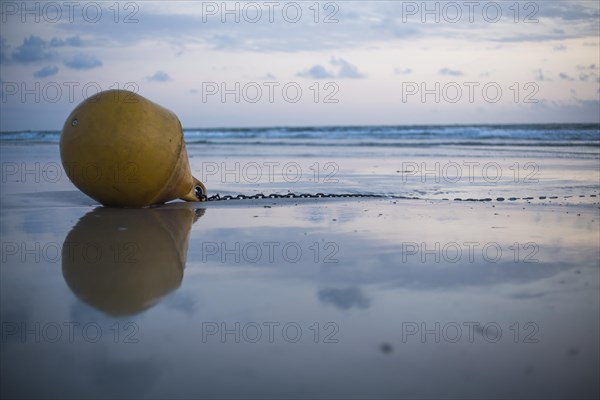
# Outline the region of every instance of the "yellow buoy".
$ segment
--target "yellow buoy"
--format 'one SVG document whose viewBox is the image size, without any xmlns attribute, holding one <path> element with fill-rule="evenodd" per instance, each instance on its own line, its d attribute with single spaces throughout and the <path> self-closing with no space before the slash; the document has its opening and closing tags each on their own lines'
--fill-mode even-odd
<svg viewBox="0 0 600 400">
<path fill-rule="evenodd" d="M 188 201 L 199 201 L 208 193 L 203 183 L 192 176 L 180 121 L 174 113 L 135 93 L 123 90 L 109 90 L 97 94 L 85 100 L 74 109 L 65 122 L 60 139 L 60 151 L 62 163 L 67 175 L 77 188 L 103 205 L 123 207 L 141 207 L 162 203 L 179 198 Z"/>
</svg>

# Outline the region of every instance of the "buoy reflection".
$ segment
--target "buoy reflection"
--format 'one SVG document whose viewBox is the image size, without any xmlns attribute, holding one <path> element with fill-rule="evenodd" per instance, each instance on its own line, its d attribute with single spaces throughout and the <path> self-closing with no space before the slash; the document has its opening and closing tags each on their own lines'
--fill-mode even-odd
<svg viewBox="0 0 600 400">
<path fill-rule="evenodd" d="M 151 307 L 167 294 L 178 288 L 181 283 L 187 255 L 189 236 L 193 223 L 204 214 L 205 210 L 185 207 L 163 207 L 140 209 L 98 208 L 84 215 L 68 234 L 64 242 L 62 252 L 62 270 L 65 281 L 74 294 L 82 301 L 112 316 L 120 316 L 136 314 Z"/>
</svg>

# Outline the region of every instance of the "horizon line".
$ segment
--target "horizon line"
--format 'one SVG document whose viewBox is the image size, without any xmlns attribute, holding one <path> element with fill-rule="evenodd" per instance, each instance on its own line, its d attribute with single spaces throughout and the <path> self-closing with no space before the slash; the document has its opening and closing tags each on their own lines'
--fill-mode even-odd
<svg viewBox="0 0 600 400">
<path fill-rule="evenodd" d="M 536 126 L 559 125 L 597 125 L 600 130 L 600 121 L 594 122 L 533 122 L 521 123 L 517 122 L 499 123 L 450 123 L 444 124 L 440 123 L 430 124 L 372 124 L 338 125 L 334 124 L 330 125 L 280 125 L 248 126 L 228 126 L 196 127 L 186 127 L 182 128 L 183 131 L 196 130 L 233 130 L 256 129 L 286 129 L 290 128 L 294 129 L 321 128 L 332 128 L 336 127 L 343 128 L 389 127 L 444 127 L 453 126 L 458 127 L 465 126 L 463 127 L 479 126 L 483 127 L 490 126 Z M 0 130 L 0 134 L 16 133 L 23 132 L 58 132 L 63 129 L 20 129 L 18 130 Z"/>
</svg>

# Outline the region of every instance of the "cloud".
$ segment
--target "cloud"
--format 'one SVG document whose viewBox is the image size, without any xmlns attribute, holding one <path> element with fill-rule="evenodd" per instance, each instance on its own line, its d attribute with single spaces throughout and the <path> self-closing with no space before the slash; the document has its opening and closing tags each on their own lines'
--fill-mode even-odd
<svg viewBox="0 0 600 400">
<path fill-rule="evenodd" d="M 577 70 L 591 70 L 595 71 L 597 68 L 598 67 L 594 64 L 590 64 L 589 66 L 583 65 L 578 65 L 576 66 Z"/>
<path fill-rule="evenodd" d="M 6 40 L 2 37 L 0 37 L 0 63 L 3 63 L 9 61 L 10 56 L 9 58 L 8 50 L 10 47 L 7 43 L 6 45 Z"/>
<path fill-rule="evenodd" d="M 568 47 L 562 44 L 555 46 L 553 48 L 554 51 L 564 51 L 568 49 Z"/>
<path fill-rule="evenodd" d="M 165 82 L 170 80 L 171 79 L 169 75 L 166 72 L 162 71 L 158 71 L 153 75 L 146 78 L 150 81 L 161 82 Z"/>
<path fill-rule="evenodd" d="M 559 77 L 562 81 L 563 80 L 571 81 L 576 80 L 565 73 L 559 73 Z"/>
<path fill-rule="evenodd" d="M 53 37 L 49 43 L 39 36 L 32 35 L 23 39 L 23 43 L 15 48 L 15 51 L 12 52 L 12 60 L 21 63 L 33 63 L 41 61 L 48 60 L 53 58 L 53 54 L 46 49 L 51 48 L 55 48 L 67 46 L 79 47 L 83 45 L 79 36 L 66 37 L 65 39 Z M 0 42 L 0 62 L 4 63 L 11 60 L 8 50 L 10 47 L 3 37 Z"/>
<path fill-rule="evenodd" d="M 405 75 L 410 74 L 414 71 L 412 69 L 408 68 L 406 68 L 402 69 L 397 67 L 397 68 L 394 69 L 394 73 L 398 75 Z"/>
<path fill-rule="evenodd" d="M 334 17 L 343 22 L 338 24 L 315 24 L 311 18 L 303 18 L 296 24 L 291 24 L 279 15 L 270 23 L 268 10 L 263 6 L 262 18 L 256 23 L 222 23 L 220 14 L 207 16 L 195 10 L 178 11 L 176 7 L 144 8 L 143 18 L 136 24 L 115 24 L 112 18 L 101 18 L 97 23 L 91 24 L 80 17 L 67 24 L 55 24 L 57 28 L 70 35 L 79 35 L 99 46 L 112 46 L 116 43 L 135 44 L 153 37 L 171 44 L 178 43 L 193 43 L 226 51 L 242 50 L 263 52 L 271 50 L 285 52 L 348 49 L 367 43 L 398 40 L 398 38 L 429 39 L 433 37 L 466 39 L 476 41 L 538 42 L 549 41 L 559 41 L 571 38 L 586 38 L 590 41 L 598 38 L 598 7 L 593 3 L 574 4 L 562 1 L 554 1 L 535 10 L 522 10 L 518 16 L 518 23 L 513 23 L 514 5 L 509 2 L 500 2 L 502 17 L 500 23 L 490 23 L 483 17 L 481 6 L 475 8 L 474 21 L 470 21 L 466 7 L 462 7 L 462 17 L 457 23 L 421 24 L 421 15 L 410 16 L 408 22 L 402 22 L 405 15 L 402 8 L 390 2 L 353 2 L 352 7 L 342 7 Z M 311 3 L 300 3 L 303 15 L 312 15 Z M 540 22 L 525 24 L 521 22 L 533 22 L 532 17 Z M 229 15 L 226 21 L 234 22 Z M 249 25 L 253 33 L 248 35 Z M 433 20 L 429 14 L 428 21 Z"/>
<path fill-rule="evenodd" d="M 30 31 L 9 30 L 2 35 L 2 62 L 9 64 L 6 72 L 2 63 L 3 79 L 23 73 L 32 80 L 34 72 L 44 67 L 55 65 L 61 69 L 54 77 L 76 72 L 78 79 L 96 80 L 97 76 L 84 76 L 84 72 L 94 75 L 127 62 L 131 68 L 119 80 L 140 80 L 157 89 L 179 82 L 191 81 L 171 67 L 171 63 L 203 63 L 205 72 L 227 65 L 228 69 L 215 74 L 221 80 L 234 80 L 241 75 L 256 79 L 270 72 L 280 79 L 291 77 L 301 81 L 309 80 L 295 76 L 300 71 L 310 77 L 316 74 L 322 83 L 336 78 L 343 66 L 330 64 L 332 56 L 345 58 L 355 69 L 350 68 L 350 75 L 368 74 L 368 79 L 377 79 L 374 57 L 382 55 L 390 62 L 381 66 L 383 73 L 396 79 L 412 78 L 424 72 L 425 64 L 437 79 L 454 80 L 469 77 L 480 80 L 489 77 L 478 72 L 491 71 L 494 78 L 500 69 L 505 77 L 522 82 L 533 81 L 535 71 L 544 65 L 545 80 L 552 79 L 557 86 L 549 86 L 545 92 L 549 98 L 562 98 L 559 94 L 568 95 L 568 81 L 559 78 L 559 71 L 576 80 L 583 79 L 594 85 L 577 88 L 582 98 L 596 97 L 596 75 L 587 70 L 590 64 L 599 64 L 592 55 L 598 51 L 598 35 L 588 35 L 587 23 L 598 22 L 588 11 L 580 10 L 581 24 L 554 24 L 562 20 L 563 11 L 569 12 L 569 3 L 563 3 L 564 9 L 559 11 L 554 5 L 545 5 L 533 16 L 540 19 L 539 24 L 523 24 L 523 19 L 528 15 L 522 8 L 517 25 L 513 20 L 513 12 L 503 10 L 501 23 L 491 24 L 482 19 L 479 6 L 473 23 L 469 23 L 467 14 L 459 23 L 422 24 L 418 14 L 408 23 L 402 23 L 401 7 L 388 2 L 356 3 L 340 9 L 340 24 L 315 24 L 311 18 L 304 18 L 297 24 L 285 23 L 279 14 L 271 24 L 263 11 L 263 21 L 256 24 L 242 23 L 221 24 L 221 15 L 209 16 L 209 21 L 202 23 L 202 15 L 196 10 L 168 6 L 144 7 L 144 15 L 138 24 L 115 24 L 112 17 L 102 19 L 95 25 L 77 18 L 73 23 L 35 24 Z M 12 60 L 12 54 L 30 34 L 39 36 L 46 44 L 41 50 L 51 54 L 51 59 L 28 64 L 24 71 L 18 69 L 24 65 Z M 104 67 L 83 71 L 71 70 L 62 62 L 78 53 L 94 55 L 103 62 Z M 442 104 L 441 113 L 434 118 L 440 122 L 467 121 L 480 118 L 477 114 L 447 111 Z M 517 105 L 514 112 L 506 118 L 522 121 L 551 119 L 528 111 L 530 106 Z M 514 48 L 530 56 L 519 69 L 503 68 L 493 58 L 510 63 Z M 460 60 L 472 60 L 469 64 L 427 56 L 433 49 L 447 45 Z M 177 78 L 163 84 L 146 80 L 157 71 L 157 67 L 176 74 Z M 267 124 L 278 124 L 287 117 L 292 125 L 303 123 L 297 114 L 269 116 Z M 362 98 L 347 90 L 339 93 L 346 105 L 359 108 Z M 323 111 L 316 120 L 334 124 L 339 117 L 337 108 L 333 114 Z M 249 112 L 235 124 L 260 124 L 257 115 Z M 513 45 L 496 42 L 502 36 L 517 37 L 526 42 Z M 437 73 L 444 67 L 462 71 L 464 76 L 442 76 Z M 569 51 L 582 56 L 558 66 L 558 59 Z M 185 108 L 186 88 L 182 87 L 183 107 L 189 121 L 197 121 L 197 115 Z M 251 65 L 239 66 L 236 61 L 247 56 L 253 58 Z M 395 123 L 393 112 L 382 112 L 386 123 Z M 377 119 L 374 115 L 352 117 L 358 121 Z M 555 52 L 553 46 L 568 45 L 567 52 Z M 374 93 L 377 87 L 366 84 L 364 94 Z M 175 55 L 181 48 L 185 49 L 184 57 L 178 61 Z M 368 83 L 368 81 L 343 79 L 344 83 Z M 167 57 L 162 62 L 152 63 L 160 54 Z M 411 113 L 412 122 L 421 117 L 420 112 Z M 272 60 L 287 58 L 286 62 L 274 65 Z M 552 8 L 553 17 L 544 16 L 547 8 Z M 583 64 L 586 70 L 575 70 L 576 63 Z M 221 124 L 213 112 L 213 124 Z M 26 124 L 31 124 L 25 118 L 15 119 Z M 45 119 L 54 121 L 54 116 L 39 116 Z M 14 17 L 15 28 L 20 20 L 18 15 Z M 213 51 L 215 43 L 224 50 Z M 561 36 L 579 38 L 566 41 Z M 539 40 L 555 40 L 539 45 Z M 205 124 L 204 120 L 187 125 Z M 83 43 L 81 47 L 71 47 L 78 42 Z M 597 47 L 583 47 L 584 43 Z M 391 91 L 382 96 L 393 96 Z M 493 117 L 500 119 L 500 112 Z"/>
<path fill-rule="evenodd" d="M 577 71 L 583 71 L 579 73 L 579 80 L 582 81 L 586 81 L 590 78 L 592 78 L 597 75 L 598 71 L 598 67 L 596 64 L 582 65 L 581 64 L 576 66 Z"/>
<path fill-rule="evenodd" d="M 79 36 L 75 36 L 71 37 L 68 37 L 64 39 L 60 38 L 52 38 L 50 41 L 49 46 L 52 47 L 61 47 L 68 46 L 79 47 L 83 45 L 83 44 Z"/>
<path fill-rule="evenodd" d="M 545 79 L 545 77 L 542 70 L 540 69 L 539 69 L 535 71 L 535 80 L 540 81 L 544 81 Z"/>
<path fill-rule="evenodd" d="M 318 293 L 318 297 L 321 302 L 333 304 L 336 307 L 343 310 L 347 310 L 354 307 L 364 309 L 368 308 L 370 305 L 370 300 L 366 298 L 359 288 L 353 287 L 342 289 L 336 289 L 332 288 L 320 290 Z"/>
<path fill-rule="evenodd" d="M 536 13 L 540 17 L 547 17 L 559 19 L 563 21 L 578 21 L 582 22 L 597 19 L 599 15 L 598 9 L 590 4 L 573 2 L 568 1 L 564 2 L 556 1 L 558 2 L 549 2 L 542 7 L 539 8 Z"/>
<path fill-rule="evenodd" d="M 315 79 L 324 79 L 335 78 L 335 74 L 327 70 L 321 65 L 315 65 L 307 70 L 299 73 L 296 75 L 303 77 Z"/>
<path fill-rule="evenodd" d="M 559 41 L 572 38 L 589 38 L 593 40 L 598 37 L 598 7 L 590 3 L 578 5 L 557 1 L 535 10 L 521 10 L 518 22 L 533 22 L 531 18 L 540 19 L 536 24 L 513 23 L 514 7 L 511 2 L 500 2 L 502 20 L 497 24 L 488 22 L 482 15 L 480 6 L 475 10 L 474 21 L 470 21 L 464 6 L 461 20 L 456 23 L 423 24 L 419 15 L 410 16 L 407 23 L 403 22 L 403 8 L 389 2 L 354 2 L 350 8 L 342 7 L 334 17 L 344 22 L 339 24 L 315 24 L 311 18 L 303 18 L 296 24 L 291 24 L 279 15 L 270 23 L 268 10 L 263 7 L 262 18 L 256 23 L 222 23 L 220 15 L 207 16 L 193 10 L 182 12 L 172 7 L 167 11 L 162 7 L 144 9 L 144 15 L 138 24 L 115 24 L 112 18 L 102 18 L 97 23 L 91 24 L 80 17 L 67 24 L 56 24 L 57 28 L 71 35 L 79 35 L 99 46 L 112 46 L 116 43 L 135 44 L 153 37 L 171 44 L 177 43 L 198 44 L 223 51 L 237 51 L 241 50 L 261 52 L 270 51 L 286 52 L 348 49 L 370 43 L 410 38 L 416 40 L 432 37 L 480 41 L 530 42 Z M 303 15 L 312 15 L 311 4 L 307 2 L 300 4 Z M 524 24 L 536 29 L 523 29 Z M 251 24 L 252 33 L 248 36 L 248 29 Z M 227 22 L 234 21 L 229 15 Z M 560 31 L 554 28 L 560 26 Z"/>
<path fill-rule="evenodd" d="M 94 57 L 89 55 L 82 54 L 78 54 L 73 57 L 64 61 L 64 64 L 68 67 L 74 69 L 78 69 L 82 70 L 95 68 L 104 65 L 101 61 Z"/>
<path fill-rule="evenodd" d="M 23 63 L 28 63 L 50 59 L 51 58 L 51 54 L 45 51 L 47 44 L 42 38 L 38 36 L 30 35 L 29 38 L 24 38 L 23 44 L 19 45 L 16 49 L 12 54 L 13 60 Z"/>
<path fill-rule="evenodd" d="M 297 73 L 297 76 L 315 79 L 330 79 L 334 78 L 347 79 L 361 79 L 366 77 L 366 75 L 359 72 L 356 66 L 341 58 L 332 58 L 330 62 L 331 65 L 339 67 L 338 72 L 333 72 L 328 70 L 320 64 L 315 65 L 307 70 Z"/>
<path fill-rule="evenodd" d="M 213 44 L 213 49 L 220 50 L 227 50 L 234 49 L 240 46 L 240 43 L 233 37 L 229 35 L 219 35 L 221 34 L 212 36 L 211 40 L 210 40 Z"/>
<path fill-rule="evenodd" d="M 37 71 L 34 73 L 34 77 L 38 78 L 42 78 L 47 77 L 54 75 L 58 72 L 59 68 L 56 66 L 46 66 L 41 69 Z"/>
<path fill-rule="evenodd" d="M 463 74 L 463 72 L 457 70 L 453 70 L 446 67 L 443 68 L 439 70 L 439 72 L 440 75 L 451 76 L 462 76 Z"/>
<path fill-rule="evenodd" d="M 338 78 L 361 79 L 367 76 L 364 74 L 359 72 L 356 66 L 350 63 L 343 59 L 339 58 L 340 59 L 333 58 L 330 64 L 341 67 L 337 75 Z"/>
</svg>

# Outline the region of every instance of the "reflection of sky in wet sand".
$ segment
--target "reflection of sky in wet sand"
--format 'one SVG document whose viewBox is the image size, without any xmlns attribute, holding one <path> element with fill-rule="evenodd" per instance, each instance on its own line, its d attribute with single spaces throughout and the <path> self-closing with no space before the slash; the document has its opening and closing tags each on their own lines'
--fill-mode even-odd
<svg viewBox="0 0 600 400">
<path fill-rule="evenodd" d="M 23 394 L 71 397 L 92 393 L 101 396 L 208 396 L 324 396 L 342 393 L 347 397 L 445 396 L 496 396 L 508 395 L 575 396 L 591 394 L 598 370 L 598 213 L 592 206 L 569 209 L 553 206 L 467 204 L 412 201 L 306 201 L 280 200 L 266 209 L 263 202 L 211 204 L 192 226 L 195 214 L 189 205 L 181 204 L 147 210 L 142 222 L 133 212 L 120 210 L 42 209 L 9 213 L 3 209 L 3 239 L 43 242 L 74 240 L 119 244 L 118 229 L 128 225 L 144 229 L 126 231 L 140 245 L 140 266 L 147 273 L 166 260 L 186 260 L 182 278 L 166 296 L 158 290 L 155 299 L 130 316 L 116 316 L 102 301 L 102 292 L 86 297 L 91 275 L 71 281 L 61 258 L 42 257 L 38 263 L 11 258 L 2 264 L 2 322 L 49 323 L 96 323 L 104 332 L 96 344 L 76 335 L 72 344 L 64 337 L 56 343 L 25 341 L 13 334 L 3 344 L 3 395 L 19 387 Z M 503 331 L 498 343 L 487 343 L 478 330 L 473 344 L 465 336 L 455 344 L 429 336 L 424 344 L 417 334 L 402 340 L 403 323 L 461 324 L 470 322 L 497 323 Z M 423 263 L 420 252 L 409 255 L 402 251 L 405 243 L 425 243 L 433 248 L 436 243 L 494 242 L 504 250 L 503 257 L 493 264 L 476 253 L 472 263 L 465 254 L 458 262 L 434 261 L 431 254 Z M 110 282 L 132 281 L 136 274 L 124 275 L 113 265 L 104 265 L 93 281 L 111 298 Z M 256 253 L 222 256 L 225 248 L 233 249 L 238 242 L 242 249 L 250 244 L 277 243 L 272 262 L 265 253 L 255 262 Z M 233 333 L 206 335 L 207 323 L 228 329 L 262 327 L 262 338 L 253 344 L 242 333 L 237 344 Z M 513 243 L 536 242 L 538 263 L 514 262 Z M 285 340 L 280 329 L 290 322 L 302 327 L 302 336 L 295 344 Z M 297 263 L 285 259 L 280 249 L 289 242 L 303 251 Z M 527 322 L 535 322 L 537 343 L 522 343 Z M 174 246 L 157 246 L 147 235 L 179 238 Z M 92 219 L 109 217 L 104 229 L 81 229 Z M 511 325 L 520 322 L 519 343 L 514 343 Z M 265 323 L 275 324 L 272 344 Z M 123 343 L 131 333 L 138 343 Z M 119 324 L 117 344 L 114 339 L 114 324 Z M 338 245 L 333 256 L 326 244 Z M 325 263 L 326 254 L 338 262 Z M 320 252 L 315 263 L 315 243 Z"/>
</svg>

